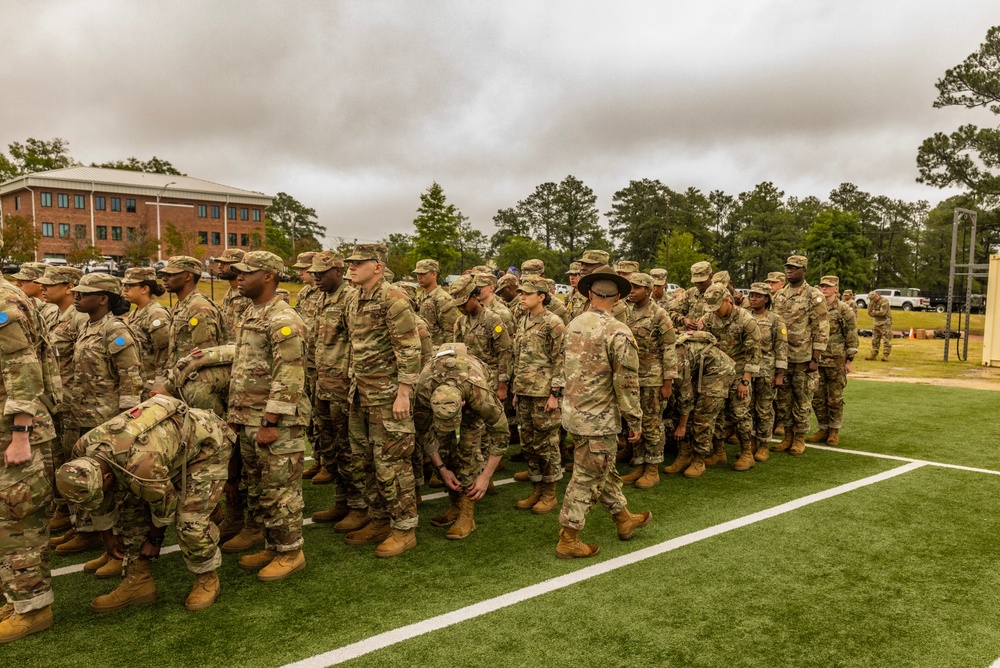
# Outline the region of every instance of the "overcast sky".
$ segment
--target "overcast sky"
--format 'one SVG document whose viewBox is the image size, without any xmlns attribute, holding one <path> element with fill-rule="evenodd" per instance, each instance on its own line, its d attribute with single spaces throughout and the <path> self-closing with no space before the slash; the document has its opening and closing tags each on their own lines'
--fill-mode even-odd
<svg viewBox="0 0 1000 668">
<path fill-rule="evenodd" d="M 490 233 L 495 210 L 515 204 L 541 183 L 573 174 L 595 189 L 601 212 L 609 210 L 613 193 L 633 179 L 658 178 L 672 188 L 720 189 L 735 195 L 769 179 L 789 195 L 823 197 L 845 180 L 873 193 L 936 203 L 950 193 L 916 183 L 915 153 L 922 139 L 965 122 L 997 124 L 987 111 L 934 110 L 935 81 L 977 48 L 1000 16 L 997 0 L 822 1 L 632 2 L 178 2 L 4 0 L 0 24 L 4 71 L 0 119 L 0 147 L 29 138 L 65 138 L 74 157 L 86 163 L 157 155 L 192 176 L 273 195 L 283 190 L 316 210 L 331 236 L 376 240 L 391 232 L 410 232 L 420 193 L 436 180 L 476 227 Z"/>
</svg>

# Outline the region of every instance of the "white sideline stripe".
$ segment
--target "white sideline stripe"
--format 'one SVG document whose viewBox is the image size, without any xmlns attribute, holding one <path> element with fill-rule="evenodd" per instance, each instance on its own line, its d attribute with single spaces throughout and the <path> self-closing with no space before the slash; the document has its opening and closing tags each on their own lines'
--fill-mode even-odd
<svg viewBox="0 0 1000 668">
<path fill-rule="evenodd" d="M 318 668 L 338 664 L 416 637 L 540 596 L 712 537 L 787 513 L 793 510 L 907 473 L 925 466 L 925 462 L 912 462 L 894 469 L 781 504 L 777 506 L 685 535 L 548 580 L 444 614 L 376 635 L 331 651 L 288 664 L 283 668 Z"/>
<path fill-rule="evenodd" d="M 991 664 L 990 664 L 989 668 L 1000 668 L 1000 658 L 998 658 L 998 659 Z"/>
<path fill-rule="evenodd" d="M 51 577 L 60 576 L 80 572 L 82 572 L 84 564 L 80 563 L 55 569 L 51 571 Z M 433 500 L 447 497 L 447 492 L 438 492 L 422 496 L 423 500 Z M 162 548 L 160 554 L 163 555 L 174 553 L 179 551 L 179 546 L 175 544 Z M 513 478 L 494 481 L 494 486 L 504 485 L 515 482 Z M 306 518 L 303 522 L 303 526 L 309 526 L 315 524 L 311 518 Z"/>
<path fill-rule="evenodd" d="M 919 463 L 931 466 L 943 468 L 995 475 L 1000 475 L 1000 471 L 952 464 L 885 454 L 866 451 L 855 450 L 816 444 L 806 444 L 806 447 L 820 450 L 878 458 L 911 463 Z M 780 440 L 771 438 L 771 442 L 780 442 Z"/>
</svg>

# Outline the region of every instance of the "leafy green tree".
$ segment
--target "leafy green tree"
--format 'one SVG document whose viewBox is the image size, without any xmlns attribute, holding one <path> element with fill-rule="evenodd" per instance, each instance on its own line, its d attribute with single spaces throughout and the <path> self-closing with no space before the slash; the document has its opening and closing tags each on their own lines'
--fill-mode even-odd
<svg viewBox="0 0 1000 668">
<path fill-rule="evenodd" d="M 668 281 L 686 288 L 691 287 L 690 272 L 690 267 L 694 264 L 701 261 L 708 261 L 714 264 L 713 258 L 701 250 L 692 233 L 672 231 L 669 238 L 669 258 L 667 252 L 668 245 L 662 242 L 655 261 L 656 266 L 666 268 L 668 273 Z"/>
<path fill-rule="evenodd" d="M 125 160 L 111 161 L 99 164 L 92 163 L 91 166 L 149 173 L 155 173 L 182 176 L 187 176 L 179 171 L 169 161 L 153 156 L 149 161 L 142 161 L 133 156 Z"/>
<path fill-rule="evenodd" d="M 392 233 L 382 240 L 388 250 L 388 266 L 394 273 L 398 280 L 405 280 L 409 273 L 415 265 L 417 259 L 414 255 L 414 246 L 413 239 L 410 235 L 399 233 Z"/>
<path fill-rule="evenodd" d="M 5 259 L 17 262 L 24 262 L 33 260 L 38 247 L 38 233 L 31 219 L 24 216 L 8 214 L 4 218 L 2 238 L 4 243 L 2 252 Z"/>
<path fill-rule="evenodd" d="M 862 233 L 857 212 L 844 211 L 835 207 L 820 212 L 805 235 L 803 249 L 809 260 L 809 266 L 807 270 L 807 281 L 817 286 L 822 275 L 832 274 L 839 276 L 841 289 L 851 288 L 861 290 L 868 288 L 869 269 L 866 253 L 868 242 Z"/>
<path fill-rule="evenodd" d="M 711 228 L 714 233 L 714 242 L 711 247 L 716 261 L 713 268 L 730 270 L 732 279 L 737 280 L 737 276 L 731 270 L 739 265 L 740 259 L 739 236 L 746 221 L 742 218 L 734 215 L 737 207 L 736 199 L 720 190 L 712 190 L 707 199 Z"/>
<path fill-rule="evenodd" d="M 611 249 L 603 229 L 599 224 L 599 213 L 596 203 L 596 196 L 591 188 L 573 175 L 569 175 L 559 184 L 556 202 L 561 214 L 556 231 L 556 239 L 559 248 L 563 251 L 559 271 L 564 272 L 570 262 L 587 248 Z"/>
<path fill-rule="evenodd" d="M 288 253 L 282 257 L 294 259 L 298 253 L 321 246 L 320 240 L 324 238 L 326 233 L 326 228 L 318 222 L 316 210 L 306 206 L 287 193 L 280 192 L 273 198 L 271 206 L 267 208 L 265 213 L 266 219 L 272 222 L 274 227 L 282 232 L 289 240 Z M 266 224 L 265 231 L 268 239 L 267 244 L 271 244 L 271 235 L 267 233 Z"/>
<path fill-rule="evenodd" d="M 722 265 L 716 269 L 727 269 L 736 283 L 747 285 L 753 282 L 764 280 L 768 272 L 783 266 L 789 254 L 797 249 L 801 241 L 801 237 L 794 228 L 794 218 L 783 202 L 784 193 L 776 188 L 771 182 L 764 182 L 757 185 L 753 191 L 741 193 L 737 199 L 736 206 L 731 215 L 738 223 L 740 230 L 737 236 L 739 248 L 739 258 L 737 264 L 730 266 Z"/>
<path fill-rule="evenodd" d="M 100 249 L 92 245 L 85 245 L 74 239 L 71 243 L 70 249 L 66 255 L 66 260 L 69 264 L 78 265 L 82 265 L 91 262 L 98 262 L 103 260 L 103 255 Z M 155 245 L 152 253 L 156 251 Z"/>
<path fill-rule="evenodd" d="M 552 277 L 558 282 L 563 282 L 558 278 L 557 269 L 552 269 L 559 266 L 559 256 L 557 252 L 545 248 L 543 244 L 536 240 L 523 237 L 512 237 L 500 248 L 496 259 L 498 268 L 505 270 L 512 266 L 519 268 L 523 262 L 529 259 L 540 259 L 545 263 L 547 276 Z"/>
<path fill-rule="evenodd" d="M 536 238 L 544 241 L 544 247 L 551 250 L 556 243 L 565 215 L 559 199 L 560 195 L 560 186 L 553 182 L 546 182 L 537 186 L 535 190 L 524 200 L 518 202 L 516 209 L 518 217 L 522 219 Z"/>
<path fill-rule="evenodd" d="M 490 251 L 495 254 L 501 246 L 513 237 L 518 236 L 526 238 L 530 237 L 531 231 L 528 221 L 520 215 L 516 208 L 499 209 L 493 220 L 497 231 L 490 237 Z"/>
<path fill-rule="evenodd" d="M 472 227 L 466 219 L 459 226 L 459 240 L 458 249 L 460 253 L 459 266 L 460 271 L 485 263 L 488 254 L 490 242 L 484 233 Z"/>
<path fill-rule="evenodd" d="M 269 251 L 283 258 L 294 260 L 298 254 L 292 251 L 293 246 L 291 238 L 284 228 L 280 226 L 269 218 L 265 218 L 265 233 L 261 249 Z"/>
<path fill-rule="evenodd" d="M 616 243 L 618 256 L 639 262 L 642 267 L 651 268 L 656 259 L 657 251 L 668 237 L 669 227 L 669 201 L 668 188 L 658 180 L 643 179 L 630 181 L 626 187 L 616 192 L 612 198 L 612 210 L 604 214 L 609 220 L 609 231 Z"/>
<path fill-rule="evenodd" d="M 169 220 L 165 222 L 165 227 L 163 237 L 163 245 L 168 255 L 186 255 L 194 257 L 198 259 L 203 259 L 207 253 L 205 246 L 198 244 L 196 234 L 192 231 L 187 231 L 181 230 Z"/>
<path fill-rule="evenodd" d="M 30 138 L 23 143 L 15 142 L 8 145 L 9 157 L 0 153 L 0 183 L 28 174 L 33 173 L 69 167 L 77 164 L 68 154 L 69 142 L 60 138 L 56 138 L 49 141 Z"/>
<path fill-rule="evenodd" d="M 123 258 L 129 262 L 132 266 L 145 266 L 151 257 L 155 256 L 158 248 L 159 242 L 157 238 L 150 235 L 145 225 L 142 225 L 137 228 L 135 233 L 128 238 L 123 249 Z"/>
<path fill-rule="evenodd" d="M 447 274 L 456 269 L 461 256 L 458 246 L 460 239 L 460 225 L 466 220 L 459 210 L 452 204 L 448 203 L 442 187 L 434 181 L 426 192 L 420 195 L 420 205 L 417 210 L 417 216 L 413 222 L 416 232 L 413 238 L 414 252 L 417 259 L 429 258 L 438 260 L 442 274 Z"/>
</svg>

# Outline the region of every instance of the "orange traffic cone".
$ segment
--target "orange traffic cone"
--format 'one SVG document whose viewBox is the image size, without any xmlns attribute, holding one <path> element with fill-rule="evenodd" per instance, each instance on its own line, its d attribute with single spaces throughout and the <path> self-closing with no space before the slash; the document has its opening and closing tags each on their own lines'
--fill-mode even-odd
<svg viewBox="0 0 1000 668">
<path fill-rule="evenodd" d="M 908 338 L 911 339 L 916 339 L 913 327 L 911 327 Z"/>
</svg>

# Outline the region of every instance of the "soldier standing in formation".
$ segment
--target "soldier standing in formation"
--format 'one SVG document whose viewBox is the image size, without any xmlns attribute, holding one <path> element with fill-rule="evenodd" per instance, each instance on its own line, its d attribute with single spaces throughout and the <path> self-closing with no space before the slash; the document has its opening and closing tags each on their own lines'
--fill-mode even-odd
<svg viewBox="0 0 1000 668">
<path fill-rule="evenodd" d="M 220 308 L 222 312 L 227 334 L 227 343 L 234 344 L 236 340 L 238 323 L 243 313 L 250 305 L 250 300 L 239 294 L 237 282 L 238 274 L 231 267 L 236 263 L 241 262 L 245 254 L 242 250 L 234 248 L 227 248 L 223 254 L 216 259 L 218 266 L 218 277 L 229 282 L 229 286 L 220 304 Z"/>
<path fill-rule="evenodd" d="M 848 305 L 852 310 L 856 316 L 857 315 L 858 307 L 853 290 L 848 289 L 843 291 L 842 296 L 842 301 Z"/>
<path fill-rule="evenodd" d="M 458 314 L 447 291 L 438 284 L 439 266 L 437 260 L 425 259 L 416 263 L 416 267 L 413 272 L 422 291 L 418 294 L 418 313 L 428 326 L 432 342 L 435 348 L 448 340 L 454 330 L 455 323 L 458 319 Z"/>
<path fill-rule="evenodd" d="M 702 261 L 691 265 L 691 280 L 693 287 L 689 288 L 675 306 L 675 310 L 671 312 L 674 324 L 679 330 L 694 331 L 698 329 L 700 321 L 705 312 L 705 305 L 704 296 L 706 291 L 712 284 L 712 269 L 710 263 Z"/>
<path fill-rule="evenodd" d="M 21 265 L 19 272 L 13 275 L 17 286 L 24 293 L 40 315 L 45 332 L 51 331 L 55 325 L 59 314 L 59 309 L 56 305 L 43 301 L 42 285 L 37 281 L 43 276 L 48 265 L 41 262 L 26 262 Z"/>
<path fill-rule="evenodd" d="M 171 369 L 180 358 L 187 355 L 196 348 L 208 348 L 225 344 L 228 340 L 224 319 L 219 307 L 198 291 L 197 285 L 201 277 L 201 263 L 195 258 L 188 256 L 174 256 L 169 258 L 166 265 L 159 273 L 165 274 L 164 283 L 167 290 L 178 298 L 171 311 L 170 335 L 166 366 Z"/>
<path fill-rule="evenodd" d="M 170 317 L 168 311 L 154 299 L 165 294 L 165 289 L 158 280 L 154 269 L 150 267 L 135 267 L 127 270 L 122 281 L 124 297 L 137 308 L 125 315 L 124 320 L 128 325 L 138 342 L 143 362 L 144 371 L 147 382 L 166 375 L 166 363 L 169 344 L 169 327 Z"/>
<path fill-rule="evenodd" d="M 873 291 L 868 294 L 868 312 L 873 321 L 872 332 L 872 350 L 865 360 L 874 360 L 878 357 L 880 344 L 883 348 L 882 361 L 888 361 L 891 352 L 893 335 L 891 307 L 889 301 L 877 292 Z"/>
<path fill-rule="evenodd" d="M 839 434 L 843 419 L 844 393 L 854 357 L 858 351 L 858 335 L 854 312 L 845 302 L 841 301 L 838 294 L 839 280 L 838 276 L 828 275 L 821 278 L 819 288 L 826 300 L 829 326 L 829 342 L 819 361 L 818 384 L 814 394 L 812 405 L 818 421 L 818 430 L 805 439 L 810 442 L 819 442 L 834 446 L 839 446 Z"/>
<path fill-rule="evenodd" d="M 751 313 L 756 322 L 761 335 L 761 355 L 760 370 L 753 380 L 752 386 L 755 460 L 759 462 L 766 461 L 769 457 L 769 448 L 774 422 L 774 405 L 777 388 L 783 385 L 785 372 L 788 366 L 787 331 L 779 316 L 770 309 L 771 301 L 770 287 L 764 281 L 751 284 L 748 300 L 751 308 Z"/>
</svg>

